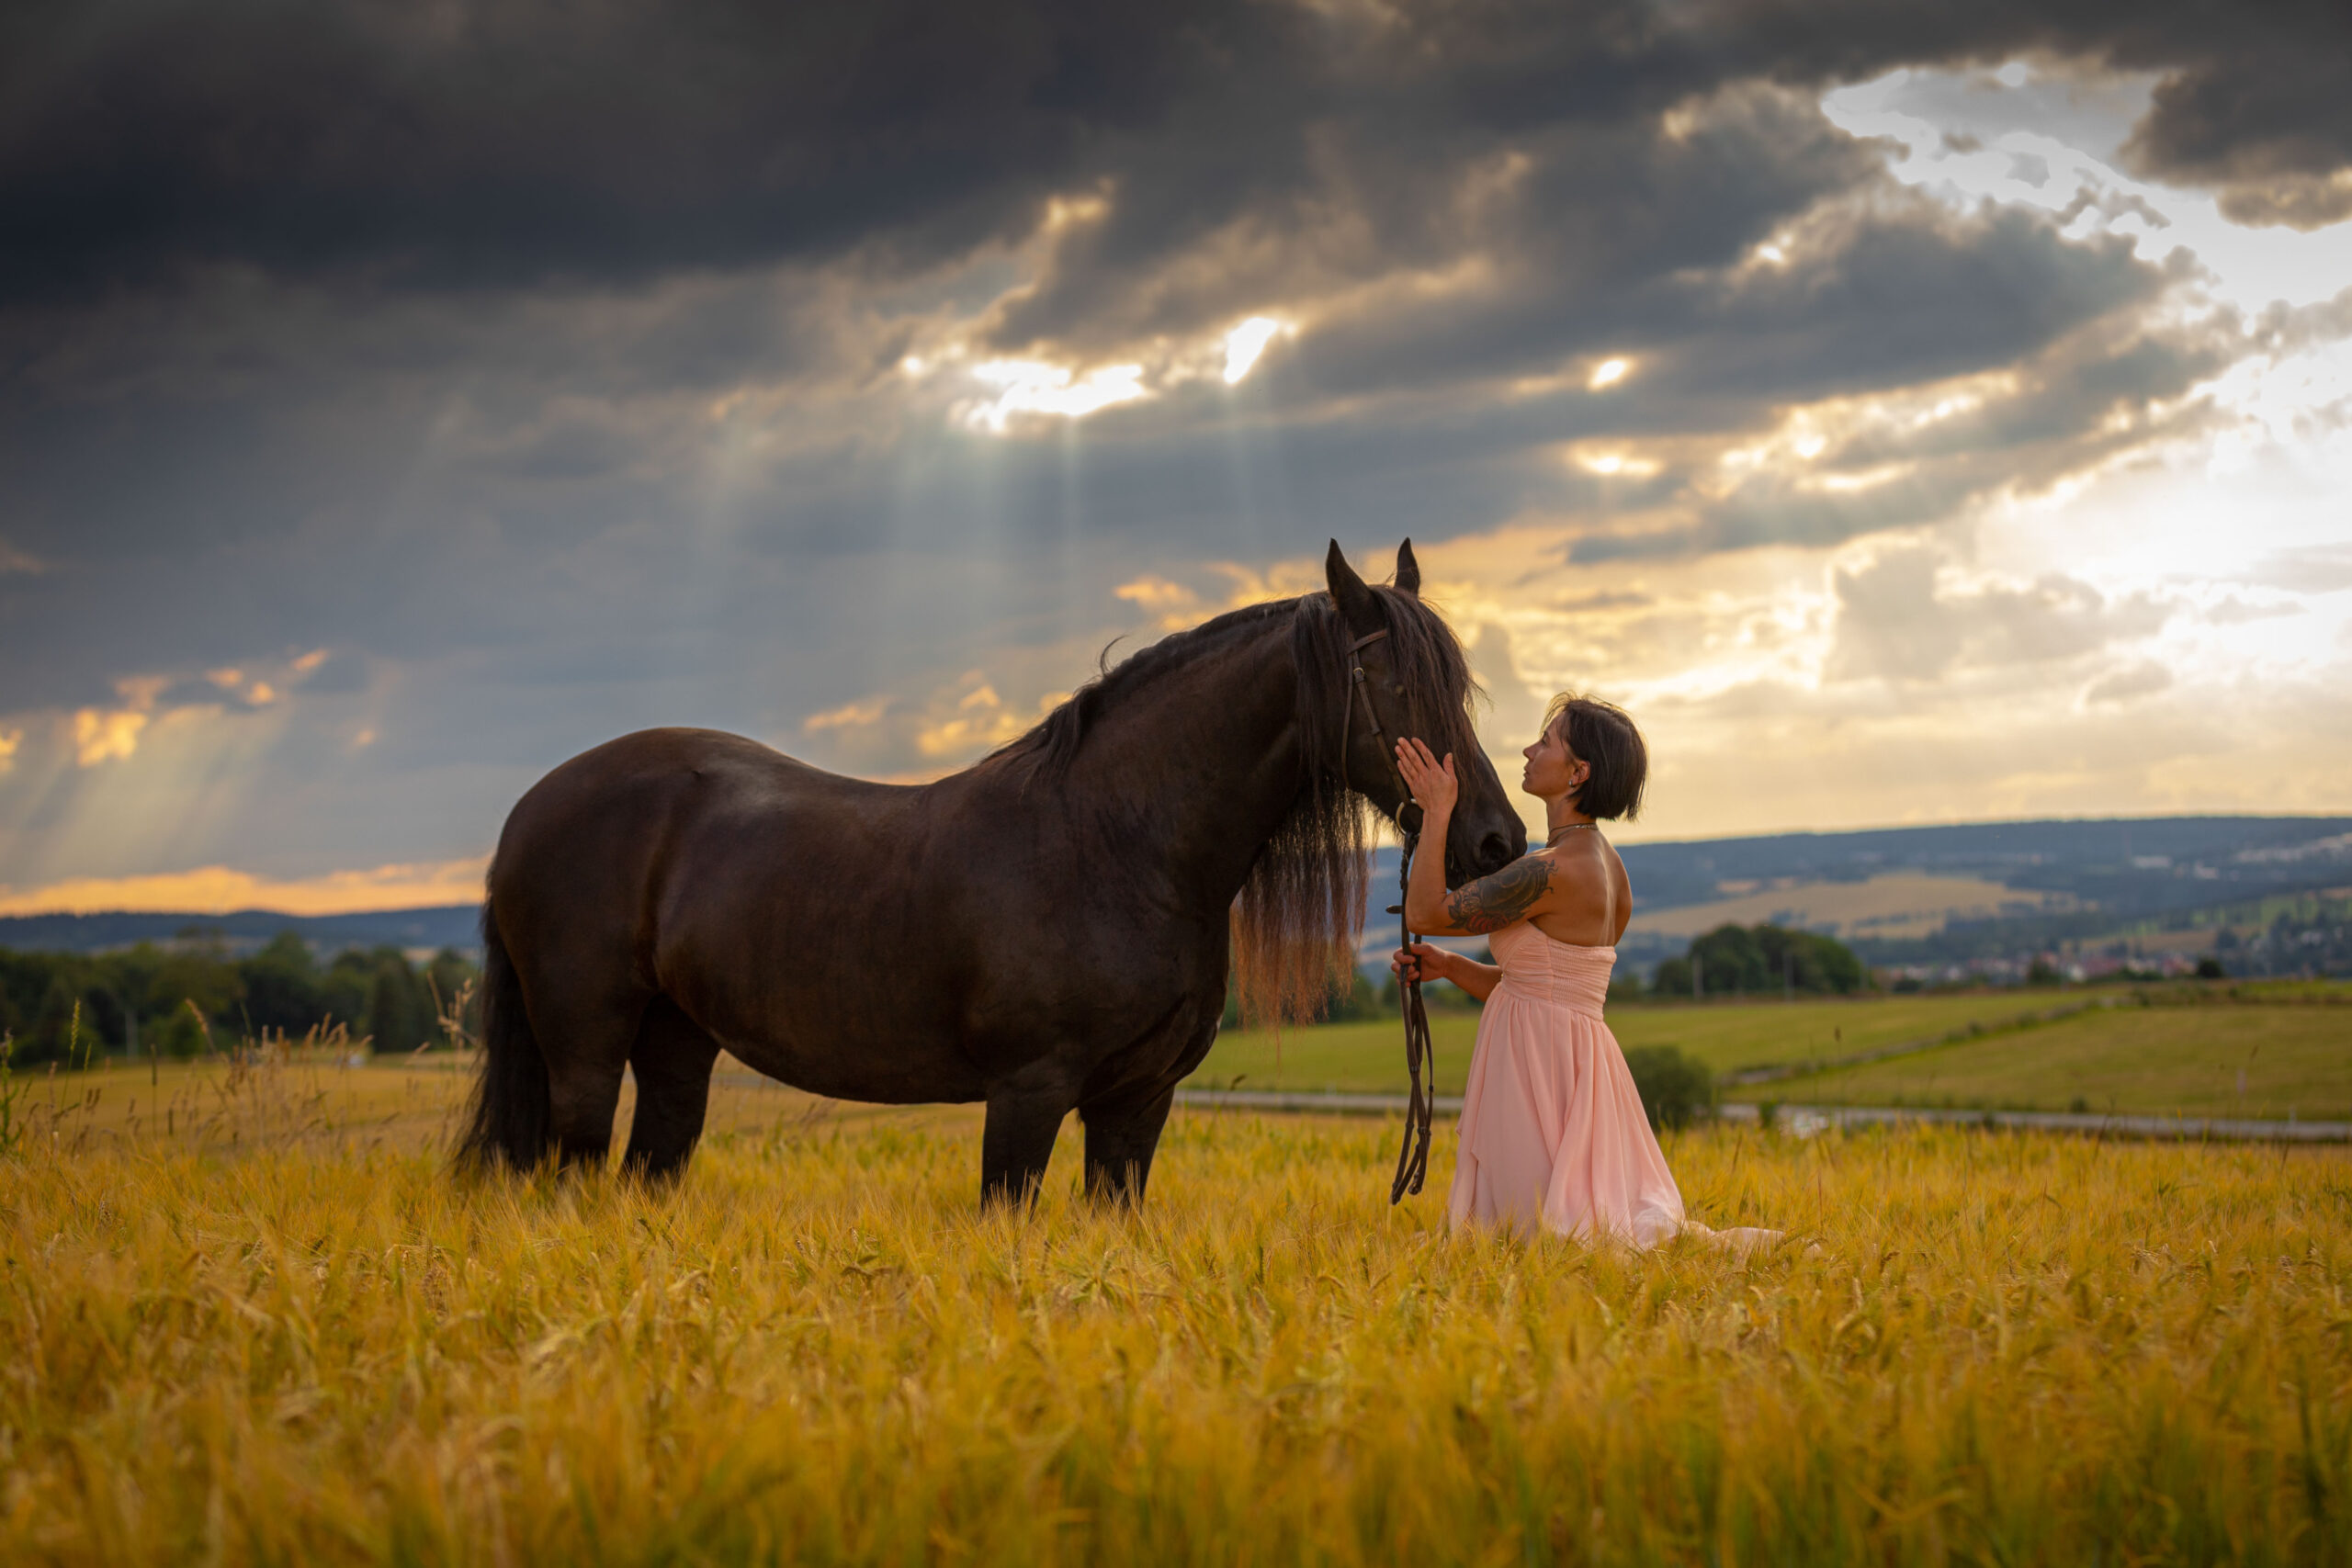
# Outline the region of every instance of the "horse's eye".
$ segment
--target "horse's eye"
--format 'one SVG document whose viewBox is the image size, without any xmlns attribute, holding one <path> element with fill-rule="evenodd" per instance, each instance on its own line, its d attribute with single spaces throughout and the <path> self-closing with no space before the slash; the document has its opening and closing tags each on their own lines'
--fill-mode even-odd
<svg viewBox="0 0 2352 1568">
<path fill-rule="evenodd" d="M 1400 697 L 1406 694 L 1406 689 L 1403 684 L 1399 683 L 1392 686 L 1392 691 Z"/>
</svg>

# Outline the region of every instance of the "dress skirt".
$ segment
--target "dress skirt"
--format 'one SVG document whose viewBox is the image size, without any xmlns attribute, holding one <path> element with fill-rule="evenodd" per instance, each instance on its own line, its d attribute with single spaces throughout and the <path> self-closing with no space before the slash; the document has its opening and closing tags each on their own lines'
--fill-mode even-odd
<svg viewBox="0 0 2352 1568">
<path fill-rule="evenodd" d="M 1619 1046 L 1601 1014 L 1615 949 L 1566 945 L 1523 921 L 1493 933 L 1490 945 L 1505 975 L 1483 1009 L 1461 1114 L 1456 1174 L 1448 1203 L 1452 1221 L 1649 1247 L 1685 1230 L 1684 1205 Z"/>
</svg>

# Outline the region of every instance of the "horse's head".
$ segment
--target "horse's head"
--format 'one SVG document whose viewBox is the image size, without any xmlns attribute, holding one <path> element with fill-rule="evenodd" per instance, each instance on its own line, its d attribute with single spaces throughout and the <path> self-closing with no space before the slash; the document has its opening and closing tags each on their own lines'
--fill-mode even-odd
<svg viewBox="0 0 2352 1568">
<path fill-rule="evenodd" d="M 1329 724 L 1347 739 L 1336 764 L 1346 784 L 1408 827 L 1419 827 L 1419 808 L 1410 804 L 1389 748 L 1401 737 L 1419 737 L 1440 757 L 1452 753 L 1462 789 L 1444 850 L 1448 887 L 1499 869 L 1526 852 L 1526 829 L 1475 735 L 1469 704 L 1476 687 L 1458 640 L 1442 617 L 1418 596 L 1421 576 L 1408 539 L 1399 548 L 1394 585 L 1368 585 L 1351 567 L 1335 539 L 1327 556 L 1327 580 L 1342 637 L 1342 667 L 1338 697 L 1350 710 L 1329 714 Z M 1365 677 L 1358 683 L 1351 673 L 1360 665 Z"/>
</svg>

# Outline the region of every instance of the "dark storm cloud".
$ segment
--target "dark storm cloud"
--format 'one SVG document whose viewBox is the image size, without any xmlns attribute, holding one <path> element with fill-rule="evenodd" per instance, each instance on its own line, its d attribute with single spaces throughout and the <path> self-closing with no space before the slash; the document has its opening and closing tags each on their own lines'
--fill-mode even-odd
<svg viewBox="0 0 2352 1568">
<path fill-rule="evenodd" d="M 1356 13 L 1220 0 L 1144 6 L 879 3 L 854 6 L 501 3 L 48 3 L 11 6 L 0 25 L 0 293 L 78 298 L 220 261 L 444 287 L 641 278 L 685 268 L 750 266 L 878 242 L 908 263 L 956 254 L 1027 226 L 1047 191 L 1114 181 L 1123 199 L 1092 259 L 1101 270 L 1144 268 L 1243 214 L 1276 214 L 1320 187 L 1334 159 L 1363 158 L 1351 186 L 1375 243 L 1397 258 L 1443 242 L 1429 230 L 1433 183 L 1477 147 L 1560 128 L 1623 126 L 1730 81 L 1757 76 L 1808 86 L 1898 65 L 2041 50 L 2168 73 L 2134 145 L 2151 171 L 2257 192 L 2352 164 L 2352 96 L 2339 90 L 2352 18 L 2335 0 L 2222 7 L 2092 0 L 1923 7 L 1836 0 L 1561 6 L 1525 0 Z M 1091 288 L 1072 276 L 1060 295 L 1081 312 Z"/>
<path fill-rule="evenodd" d="M 1872 0 L 1713 0 L 1690 12 L 1721 27 L 1753 64 L 1780 79 L 1808 82 L 1865 76 L 1894 65 L 1990 60 L 2037 51 L 2164 76 L 2130 146 L 2143 173 L 2164 180 L 2222 186 L 2224 208 L 2239 220 L 2315 225 L 2352 215 L 2352 185 L 2330 197 L 2328 176 L 2352 166 L 2352 96 L 2343 92 L 2344 62 L 2352 56 L 2352 11 L 2335 0 L 2265 0 L 2257 5 L 2138 4 L 2131 0 L 1993 0 L 1964 6 L 1886 6 Z"/>
<path fill-rule="evenodd" d="M 2068 243 L 2041 217 L 1955 218 L 1894 188 L 1882 157 L 1820 115 L 1820 87 L 1903 64 L 2051 53 L 2168 74 L 2132 146 L 2151 170 L 2308 206 L 2352 146 L 2341 103 L 2308 103 L 2314 59 L 2340 60 L 2341 14 L 2118 5 L 1629 4 L 976 6 L 146 4 L 17 6 L 0 17 L 0 716 L 118 705 L 124 678 L 163 682 L 159 708 L 208 706 L 209 671 L 335 652 L 269 705 L 220 716 L 348 788 L 341 821 L 381 821 L 386 854 L 468 853 L 528 770 L 637 723 L 710 722 L 794 741 L 814 709 L 956 682 L 985 659 L 1010 707 L 1082 673 L 1113 587 L 1147 565 L 1279 559 L 1323 538 L 1443 537 L 1527 516 L 1589 524 L 1582 553 L 1683 553 L 1852 535 L 1939 515 L 1994 485 L 2055 475 L 2135 436 L 2131 420 L 2211 371 L 2221 349 L 2191 329 L 2130 326 L 2165 279 L 2114 244 Z M 953 392 L 900 376 L 900 358 L 952 326 L 980 349 L 1091 362 L 1217 333 L 1261 308 L 1302 319 L 1242 387 L 1199 379 L 1055 431 L 999 441 L 957 424 Z M 1704 444 L 1769 431 L 1785 407 L 2016 367 L 2018 386 L 1931 428 L 1842 437 L 1819 471 L 1912 470 L 1847 496 L 1761 482 L 1727 496 L 1703 490 Z M 1604 482 L 1563 458 L 1569 444 L 1620 439 L 1660 446 L 1655 478 Z M 1603 396 L 1586 389 L 1580 358 L 1623 352 L 1642 368 Z M 1745 265 L 1758 242 L 1800 220 L 1813 225 L 1783 268 Z M 15 777 L 25 788 L 62 743 L 30 718 Z M 332 840 L 323 818 L 254 827 L 252 843 Z M 2259 331 L 2336 336 L 2337 318 L 2308 310 Z M 0 882 L 17 861 L 0 797 Z M 901 743 L 874 767 L 925 765 Z"/>
<path fill-rule="evenodd" d="M 393 3 L 59 4 L 12 6 L 0 37 L 0 193 L 11 228 L 0 285 L 14 293 L 85 295 L 104 284 L 138 283 L 185 264 L 240 260 L 288 274 L 359 270 L 427 285 L 474 287 L 566 277 L 624 278 L 823 253 L 880 235 L 918 254 L 964 249 L 1023 213 L 1105 130 L 1148 125 L 1233 57 L 1292 56 L 1293 13 L 1248 4 L 1138 6 L 876 4 L 840 6 Z"/>
</svg>

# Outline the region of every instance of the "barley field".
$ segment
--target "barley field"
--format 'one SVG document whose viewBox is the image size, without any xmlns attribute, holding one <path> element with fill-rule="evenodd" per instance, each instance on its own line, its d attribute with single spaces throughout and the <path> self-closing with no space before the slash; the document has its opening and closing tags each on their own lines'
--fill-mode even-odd
<svg viewBox="0 0 2352 1568">
<path fill-rule="evenodd" d="M 976 1112 L 853 1111 L 729 1079 L 696 1164 L 675 1191 L 650 1194 L 607 1178 L 450 1185 L 437 1150 L 463 1080 L 454 1072 L 286 1063 L 88 1076 L 78 1094 L 35 1082 L 0 1168 L 0 1560 L 11 1562 L 2343 1562 L 2352 1545 L 2352 1163 L 2332 1152 L 2123 1144 L 1939 1130 L 1792 1138 L 1733 1130 L 1671 1137 L 1668 1149 L 1697 1218 L 1788 1226 L 1788 1244 L 1745 1258 L 1687 1242 L 1651 1254 L 1445 1232 L 1441 1190 L 1387 1206 L 1393 1125 L 1179 1112 L 1141 1213 L 1097 1213 L 1074 1197 L 1076 1139 L 1068 1135 L 1034 1214 L 978 1213 Z M 1441 1125 L 1432 1186 L 1451 1171 L 1450 1129 Z"/>
</svg>

